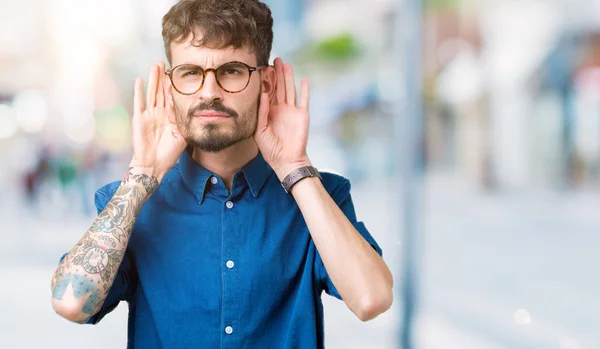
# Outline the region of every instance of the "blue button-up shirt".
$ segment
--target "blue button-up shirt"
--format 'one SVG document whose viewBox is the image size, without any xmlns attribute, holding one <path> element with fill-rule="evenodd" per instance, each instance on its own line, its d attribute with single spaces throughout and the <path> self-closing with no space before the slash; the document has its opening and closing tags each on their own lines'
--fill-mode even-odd
<svg viewBox="0 0 600 349">
<path fill-rule="evenodd" d="M 227 189 L 222 179 L 196 163 L 185 151 L 178 163 L 164 178 L 160 186 L 144 206 L 133 230 L 124 260 L 102 309 L 89 322 L 97 323 L 123 300 L 129 303 L 128 348 L 291 348 L 324 348 L 323 310 L 321 295 L 323 291 L 341 299 L 325 268 L 294 198 L 285 192 L 273 171 L 260 154 L 234 176 L 231 191 Z M 381 254 L 381 250 L 362 223 L 358 222 L 350 194 L 350 182 L 342 176 L 322 172 L 324 186 L 361 235 Z M 98 211 L 102 211 L 118 187 L 118 181 L 98 189 L 95 200 Z"/>
</svg>

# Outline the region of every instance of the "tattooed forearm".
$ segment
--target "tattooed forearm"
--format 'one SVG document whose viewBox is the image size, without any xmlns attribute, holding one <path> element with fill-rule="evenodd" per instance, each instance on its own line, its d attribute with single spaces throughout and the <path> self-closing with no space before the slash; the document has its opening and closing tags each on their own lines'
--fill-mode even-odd
<svg viewBox="0 0 600 349">
<path fill-rule="evenodd" d="M 91 238 L 89 233 L 84 236 L 78 246 L 78 250 L 74 257 L 73 256 L 72 264 L 77 265 L 81 265 L 87 274 L 100 274 L 103 281 L 108 282 L 111 276 L 118 268 L 123 256 L 123 251 L 116 249 L 111 249 L 101 243 L 103 242 L 107 242 L 115 246 L 116 244 L 110 237 L 102 235 L 99 236 L 95 239 Z"/>
<path fill-rule="evenodd" d="M 116 243 L 113 238 L 107 236 L 101 235 L 97 239 L 99 243 L 102 243 L 109 247 L 116 248 Z"/>
<path fill-rule="evenodd" d="M 83 315 L 74 321 L 79 321 L 96 313 L 101 307 L 108 294 L 123 258 L 135 222 L 140 213 L 144 203 L 159 185 L 157 179 L 140 172 L 134 168 L 130 168 L 126 174 L 121 184 L 112 198 L 77 245 L 67 254 L 56 270 L 52 282 L 53 303 L 58 302 L 68 302 L 77 304 Z"/>
<path fill-rule="evenodd" d="M 138 183 L 142 183 L 149 196 L 157 189 L 159 185 L 158 180 L 154 177 L 149 176 L 145 174 L 132 174 L 133 167 L 130 167 L 128 172 L 125 177 L 124 181 L 128 181 L 132 180 Z"/>
<path fill-rule="evenodd" d="M 84 297 L 86 298 L 82 305 L 82 312 L 89 315 L 92 315 L 100 309 L 97 309 L 98 301 L 100 298 L 104 299 L 100 290 L 95 287 L 94 282 L 90 277 L 86 277 L 78 274 L 69 273 L 58 281 L 53 290 L 53 298 L 60 300 L 62 300 L 68 290 L 72 292 L 74 298 L 80 299 Z"/>
</svg>

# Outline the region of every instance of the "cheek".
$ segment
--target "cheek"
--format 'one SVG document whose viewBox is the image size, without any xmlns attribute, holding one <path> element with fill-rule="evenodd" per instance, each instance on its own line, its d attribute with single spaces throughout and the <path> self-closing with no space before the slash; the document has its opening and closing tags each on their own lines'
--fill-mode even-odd
<svg viewBox="0 0 600 349">
<path fill-rule="evenodd" d="M 244 93 L 244 95 L 237 101 L 236 110 L 240 112 L 248 113 L 253 111 L 258 108 L 258 103 L 260 100 L 260 91 L 257 89 L 248 90 L 248 93 Z"/>
<path fill-rule="evenodd" d="M 188 111 L 191 104 L 192 104 L 193 100 L 185 96 L 173 96 L 173 101 L 175 109 L 180 112 L 186 112 Z"/>
</svg>

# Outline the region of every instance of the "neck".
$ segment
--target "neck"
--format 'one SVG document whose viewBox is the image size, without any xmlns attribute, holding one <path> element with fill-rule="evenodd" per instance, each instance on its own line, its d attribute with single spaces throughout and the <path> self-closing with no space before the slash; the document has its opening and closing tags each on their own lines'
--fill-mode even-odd
<svg viewBox="0 0 600 349">
<path fill-rule="evenodd" d="M 218 175 L 225 183 L 228 189 L 231 189 L 233 178 L 234 175 L 258 155 L 258 148 L 252 137 L 251 137 L 219 152 L 214 153 L 203 151 L 197 148 L 193 148 L 192 158 L 199 164 L 210 171 Z"/>
</svg>

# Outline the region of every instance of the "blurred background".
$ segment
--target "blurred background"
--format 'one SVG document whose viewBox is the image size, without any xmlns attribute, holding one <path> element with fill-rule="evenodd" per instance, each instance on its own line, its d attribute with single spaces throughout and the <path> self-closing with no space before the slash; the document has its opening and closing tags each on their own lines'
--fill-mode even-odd
<svg viewBox="0 0 600 349">
<path fill-rule="evenodd" d="M 311 80 L 311 129 L 308 153 L 316 167 L 349 177 L 357 212 L 384 250 L 384 257 L 395 275 L 395 307 L 372 322 L 362 323 L 340 302 L 324 295 L 328 348 L 374 348 L 457 349 L 574 349 L 600 349 L 600 281 L 595 270 L 600 263 L 600 195 L 600 0 L 389 0 L 269 0 L 275 20 L 274 56 L 293 63 L 297 75 Z M 127 307 L 123 304 L 96 327 L 71 324 L 55 315 L 50 304 L 50 281 L 60 256 L 77 242 L 94 218 L 93 191 L 109 181 L 121 179 L 131 156 L 130 121 L 134 78 L 147 76 L 149 66 L 164 57 L 160 20 L 175 0 L 110 0 L 100 1 L 52 0 L 0 0 L 0 348 L 60 348 L 64 347 L 117 348 L 125 347 Z"/>
</svg>

